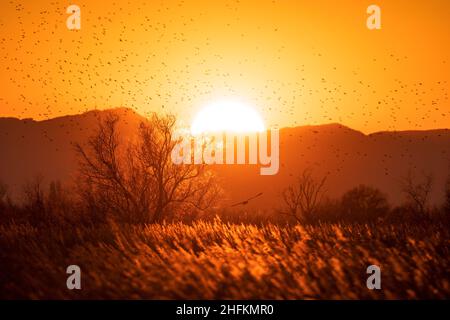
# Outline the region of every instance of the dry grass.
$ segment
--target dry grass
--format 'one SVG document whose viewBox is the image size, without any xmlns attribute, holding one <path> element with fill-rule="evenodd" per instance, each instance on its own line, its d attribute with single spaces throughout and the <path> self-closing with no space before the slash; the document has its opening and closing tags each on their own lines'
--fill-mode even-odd
<svg viewBox="0 0 450 320">
<path fill-rule="evenodd" d="M 0 298 L 101 299 L 109 298 L 186 299 L 348 299 L 450 298 L 449 263 L 450 259 L 449 230 L 447 226 L 437 223 L 422 225 L 390 225 L 372 226 L 364 225 L 278 226 L 271 224 L 263 226 L 228 224 L 216 220 L 212 222 L 177 223 L 134 226 L 105 225 L 94 227 L 70 227 L 56 226 L 39 229 L 26 224 L 0 225 Z M 65 267 L 75 263 L 82 268 L 82 290 L 69 291 L 66 287 Z M 382 272 L 382 290 L 373 291 L 366 289 L 366 267 L 371 264 L 380 265 Z"/>
</svg>

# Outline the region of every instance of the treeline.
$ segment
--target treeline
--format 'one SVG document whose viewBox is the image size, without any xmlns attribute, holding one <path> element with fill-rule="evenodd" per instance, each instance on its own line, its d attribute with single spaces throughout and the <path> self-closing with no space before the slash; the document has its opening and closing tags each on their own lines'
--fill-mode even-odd
<svg viewBox="0 0 450 320">
<path fill-rule="evenodd" d="M 168 215 L 163 218 L 167 221 L 179 220 L 189 222 L 196 219 L 212 220 L 218 215 L 224 221 L 234 223 L 248 223 L 261 224 L 269 222 L 276 223 L 323 223 L 327 222 L 338 223 L 351 223 L 384 222 L 392 223 L 407 222 L 416 223 L 435 220 L 450 221 L 450 183 L 447 184 L 445 202 L 440 206 L 432 206 L 428 203 L 427 192 L 424 182 L 414 184 L 409 179 L 404 189 L 405 199 L 403 205 L 391 207 L 386 196 L 378 189 L 363 184 L 348 191 L 339 199 L 331 199 L 324 197 L 315 202 L 305 197 L 314 194 L 303 191 L 301 196 L 290 189 L 290 198 L 285 195 L 281 209 L 276 210 L 232 211 L 222 208 L 210 208 L 202 212 L 194 211 Z M 0 212 L 1 222 L 12 221 L 21 222 L 25 221 L 35 225 L 46 223 L 93 224 L 103 223 L 108 220 L 131 222 L 118 216 L 109 210 L 92 200 L 88 201 L 75 190 L 64 186 L 59 182 L 51 182 L 47 185 L 42 177 L 37 177 L 23 187 L 23 201 L 15 204 L 8 195 L 6 184 L 0 183 Z M 139 220 L 136 216 L 133 221 L 137 223 L 146 223 L 148 219 Z M 296 204 L 292 199 L 298 199 Z M 309 192 L 314 189 L 310 186 Z"/>
<path fill-rule="evenodd" d="M 182 221 L 188 223 L 199 219 L 206 220 L 213 220 L 219 217 L 222 221 L 232 223 L 249 223 L 256 224 L 275 223 L 279 224 L 294 223 L 310 224 L 331 223 L 418 223 L 437 221 L 450 223 L 450 183 L 447 183 L 445 202 L 440 206 L 432 206 L 425 195 L 426 191 L 420 183 L 412 185 L 414 189 L 404 189 L 405 199 L 404 204 L 397 206 L 391 206 L 385 194 L 376 188 L 365 185 L 359 185 L 345 192 L 341 198 L 335 199 L 324 197 L 316 200 L 307 198 L 310 194 L 303 190 L 301 195 L 289 190 L 289 197 L 285 196 L 280 199 L 280 203 L 275 205 L 279 209 L 271 210 L 232 210 L 220 207 L 210 208 L 203 210 L 189 210 L 182 212 L 178 211 L 165 214 L 159 222 Z M 153 221 L 137 216 L 128 220 L 127 216 L 133 213 L 119 214 L 102 203 L 98 203 L 92 198 L 88 200 L 81 194 L 87 190 L 77 190 L 72 187 L 65 187 L 59 182 L 46 183 L 42 177 L 37 177 L 23 187 L 22 201 L 14 203 L 9 196 L 6 185 L 0 182 L 0 223 L 19 223 L 26 222 L 32 225 L 50 224 L 65 225 L 92 225 L 101 224 L 111 220 L 116 222 L 133 223 L 148 223 Z"/>
<path fill-rule="evenodd" d="M 118 116 L 110 113 L 100 122 L 98 130 L 85 145 L 74 145 L 79 159 L 79 171 L 72 184 L 64 186 L 59 182 L 46 182 L 43 177 L 36 177 L 23 186 L 22 201 L 16 203 L 12 201 L 6 185 L 0 182 L 0 222 L 18 222 L 25 221 L 33 225 L 49 223 L 90 224 L 104 223 L 109 220 L 125 223 L 157 223 L 174 220 L 187 222 L 199 219 L 212 219 L 218 216 L 225 221 L 238 223 L 243 222 L 259 224 L 267 222 L 278 223 L 301 223 L 305 224 L 333 222 L 359 223 L 376 222 L 415 222 L 438 220 L 450 221 L 450 177 L 446 185 L 445 203 L 440 206 L 431 206 L 429 197 L 434 178 L 428 174 L 418 175 L 410 171 L 400 182 L 405 198 L 401 206 L 392 207 L 383 192 L 371 186 L 361 185 L 348 191 L 339 199 L 326 198 L 326 177 L 315 177 L 311 170 L 305 169 L 295 183 L 282 190 L 279 203 L 264 211 L 232 210 L 220 206 L 221 191 L 212 173 L 206 165 L 184 164 L 174 164 L 171 160 L 172 150 L 178 142 L 174 134 L 175 118 L 170 116 L 162 117 L 155 115 L 139 125 L 133 138 L 124 142 L 117 130 Z"/>
<path fill-rule="evenodd" d="M 413 222 L 432 220 L 450 220 L 450 175 L 445 186 L 445 202 L 441 205 L 431 205 L 430 196 L 433 185 L 433 175 L 424 173 L 418 175 L 411 171 L 400 179 L 400 186 L 404 197 L 403 204 L 393 207 L 389 203 L 387 196 L 380 190 L 371 186 L 359 185 L 345 192 L 340 199 L 331 199 L 326 196 L 326 177 L 315 178 L 311 170 L 306 169 L 298 178 L 295 184 L 291 185 L 282 192 L 282 207 L 278 212 L 289 217 L 293 220 L 306 223 L 331 222 L 402 222 L 406 221 Z"/>
</svg>

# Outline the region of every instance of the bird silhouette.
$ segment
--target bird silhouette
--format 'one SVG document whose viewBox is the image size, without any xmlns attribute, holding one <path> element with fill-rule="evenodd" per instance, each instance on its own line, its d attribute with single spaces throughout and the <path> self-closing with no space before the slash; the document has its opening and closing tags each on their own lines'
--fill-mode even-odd
<svg viewBox="0 0 450 320">
<path fill-rule="evenodd" d="M 250 201 L 259 197 L 264 193 L 261 192 L 255 195 L 256 196 L 251 197 L 246 200 L 236 203 L 230 206 L 231 207 L 235 207 L 241 205 L 247 205 Z"/>
</svg>

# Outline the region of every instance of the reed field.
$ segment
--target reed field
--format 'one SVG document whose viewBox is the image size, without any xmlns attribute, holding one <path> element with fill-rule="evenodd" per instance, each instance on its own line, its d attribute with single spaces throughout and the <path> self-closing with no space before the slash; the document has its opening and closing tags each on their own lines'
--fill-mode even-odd
<svg viewBox="0 0 450 320">
<path fill-rule="evenodd" d="M 217 218 L 210 221 L 180 222 L 138 225 L 110 223 L 88 226 L 70 226 L 59 224 L 33 226 L 27 223 L 9 223 L 0 225 L 0 299 L 22 298 L 27 299 L 277 299 L 413 299 L 446 298 L 450 297 L 450 232 L 447 225 L 439 222 L 415 224 L 350 224 L 280 225 L 269 223 L 263 225 L 226 223 Z M 73 264 L 81 267 L 82 290 L 68 290 L 66 286 L 66 267 Z M 381 290 L 369 290 L 366 285 L 367 277 L 366 269 L 371 263 L 381 267 Z"/>
</svg>

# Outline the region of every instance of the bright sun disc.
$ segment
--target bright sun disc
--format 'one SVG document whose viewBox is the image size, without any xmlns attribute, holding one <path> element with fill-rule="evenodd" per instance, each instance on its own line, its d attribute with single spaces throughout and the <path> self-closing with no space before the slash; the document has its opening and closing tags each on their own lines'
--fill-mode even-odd
<svg viewBox="0 0 450 320">
<path fill-rule="evenodd" d="M 201 110 L 196 116 L 191 126 L 191 133 L 194 135 L 211 132 L 221 132 L 223 131 L 241 133 L 252 132 L 259 132 L 264 131 L 264 124 L 262 119 L 258 113 L 252 108 L 242 103 L 234 101 L 220 101 L 208 105 Z"/>
</svg>

